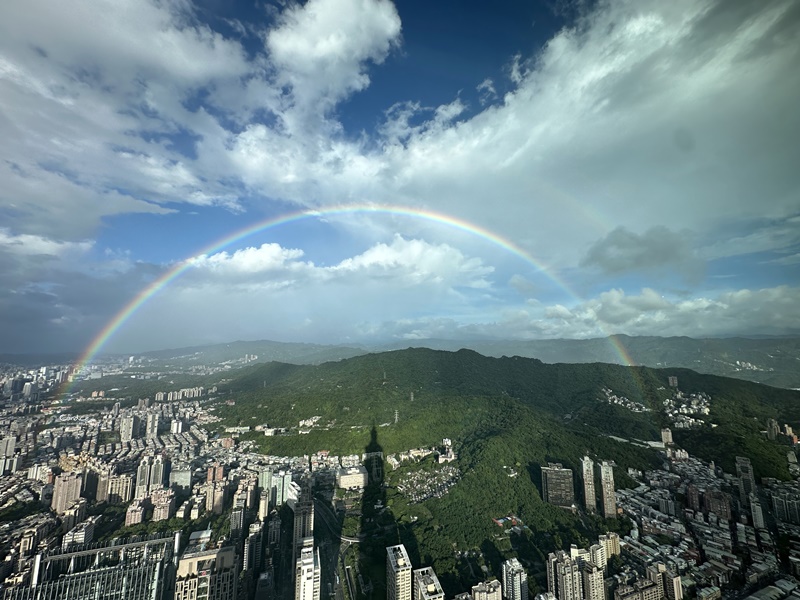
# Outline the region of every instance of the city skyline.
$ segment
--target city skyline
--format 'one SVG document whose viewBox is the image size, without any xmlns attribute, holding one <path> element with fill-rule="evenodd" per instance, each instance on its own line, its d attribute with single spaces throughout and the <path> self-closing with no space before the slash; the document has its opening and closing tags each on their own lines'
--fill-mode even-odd
<svg viewBox="0 0 800 600">
<path fill-rule="evenodd" d="M 0 8 L 0 171 L 6 184 L 0 195 L 0 264 L 6 283 L 0 297 L 3 352 L 83 351 L 118 319 L 104 351 L 128 352 L 244 339 L 344 343 L 426 339 L 525 339 L 602 337 L 616 332 L 632 335 L 798 335 L 800 319 L 800 176 L 796 173 L 799 93 L 797 12 L 790 1 L 737 5 L 713 0 L 658 3 L 514 3 L 492 8 L 477 2 L 393 3 L 388 0 L 311 0 L 304 4 L 140 2 L 107 6 L 98 0 L 83 0 L 71 8 L 8 2 Z"/>
</svg>

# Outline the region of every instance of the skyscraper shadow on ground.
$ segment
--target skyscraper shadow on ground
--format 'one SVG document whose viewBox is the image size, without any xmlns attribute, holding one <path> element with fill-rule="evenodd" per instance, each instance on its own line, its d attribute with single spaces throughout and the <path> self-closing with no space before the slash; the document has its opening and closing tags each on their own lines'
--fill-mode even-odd
<svg viewBox="0 0 800 600">
<path fill-rule="evenodd" d="M 383 600 L 386 596 L 386 573 L 387 547 L 403 543 L 414 567 L 420 566 L 419 549 L 409 525 L 400 523 L 387 505 L 386 480 L 386 464 L 383 449 L 378 440 L 378 429 L 373 425 L 370 434 L 370 440 L 365 449 L 363 460 L 368 476 L 368 482 L 362 497 L 360 523 L 360 532 L 361 542 L 358 549 L 359 565 L 357 577 L 359 586 L 357 597 L 352 600 Z"/>
</svg>

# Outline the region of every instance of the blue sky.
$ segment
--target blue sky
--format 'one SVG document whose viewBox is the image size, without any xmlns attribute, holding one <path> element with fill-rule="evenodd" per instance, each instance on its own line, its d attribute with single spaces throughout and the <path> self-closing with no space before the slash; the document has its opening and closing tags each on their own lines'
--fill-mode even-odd
<svg viewBox="0 0 800 600">
<path fill-rule="evenodd" d="M 0 4 L 0 178 L 0 322 L 3 352 L 79 351 L 139 293 L 182 261 L 192 258 L 192 267 L 147 301 L 110 339 L 104 350 L 126 352 L 237 339 L 356 343 L 443 338 L 585 338 L 610 334 L 715 336 L 800 334 L 800 112 L 800 9 L 795 2 L 689 1 L 522 2 L 345 0 L 230 2 L 218 0 L 79 0 L 67 5 L 38 0 L 13 0 Z M 483 228 L 521 250 L 530 261 L 486 238 L 449 225 L 398 213 L 357 211 L 325 215 L 324 210 L 354 204 L 433 212 Z M 264 230 L 211 252 L 214 242 L 261 221 L 305 209 L 323 214 Z"/>
</svg>

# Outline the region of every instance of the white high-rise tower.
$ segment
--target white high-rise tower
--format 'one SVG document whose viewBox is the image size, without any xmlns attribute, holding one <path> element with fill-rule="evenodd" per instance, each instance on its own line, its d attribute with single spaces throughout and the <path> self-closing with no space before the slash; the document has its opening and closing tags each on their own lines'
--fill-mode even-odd
<svg viewBox="0 0 800 600">
<path fill-rule="evenodd" d="M 387 600 L 411 600 L 412 592 L 412 570 L 411 563 L 406 550 L 403 544 L 387 547 L 387 573 L 386 578 L 387 596 Z"/>
</svg>

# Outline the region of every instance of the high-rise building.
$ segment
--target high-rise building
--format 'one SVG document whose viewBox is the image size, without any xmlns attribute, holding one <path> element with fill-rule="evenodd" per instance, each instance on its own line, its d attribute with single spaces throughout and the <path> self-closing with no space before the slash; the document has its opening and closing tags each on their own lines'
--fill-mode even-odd
<svg viewBox="0 0 800 600">
<path fill-rule="evenodd" d="M 740 500 L 745 507 L 749 506 L 750 495 L 756 493 L 756 484 L 751 462 L 749 458 L 736 456 L 735 460 L 737 475 L 739 483 Z"/>
<path fill-rule="evenodd" d="M 528 600 L 529 592 L 527 580 L 527 573 L 517 558 L 512 558 L 505 561 L 502 566 L 502 589 L 503 597 L 509 600 Z"/>
<path fill-rule="evenodd" d="M 133 491 L 134 483 L 132 475 L 128 474 L 122 474 L 109 477 L 107 491 L 107 502 L 110 504 L 121 504 L 129 502 L 133 495 Z"/>
<path fill-rule="evenodd" d="M 233 547 L 217 548 L 205 550 L 191 547 L 186 550 L 178 563 L 174 596 L 175 600 L 235 600 L 237 589 L 236 556 Z"/>
<path fill-rule="evenodd" d="M 206 488 L 206 510 L 215 514 L 222 514 L 224 511 L 226 485 L 224 481 L 215 481 Z"/>
<path fill-rule="evenodd" d="M 292 476 L 290 472 L 281 471 L 276 474 L 273 474 L 272 480 L 273 490 L 274 488 L 273 506 L 279 506 L 286 502 L 289 496 L 292 482 Z"/>
<path fill-rule="evenodd" d="M 596 512 L 596 499 L 594 475 L 594 463 L 589 456 L 584 456 L 581 460 L 581 471 L 583 483 L 584 505 L 587 512 Z"/>
<path fill-rule="evenodd" d="M 160 417 L 158 413 L 148 413 L 146 419 L 146 438 L 153 438 L 157 437 L 159 428 L 160 421 Z"/>
<path fill-rule="evenodd" d="M 241 506 L 234 506 L 231 512 L 230 519 L 230 531 L 231 539 L 236 541 L 240 539 L 244 532 L 245 514 L 245 509 L 243 505 Z"/>
<path fill-rule="evenodd" d="M 762 508 L 759 499 L 755 494 L 751 494 L 749 498 L 749 503 L 752 517 L 753 527 L 757 529 L 765 529 L 765 522 Z"/>
<path fill-rule="evenodd" d="M 152 521 L 168 520 L 175 515 L 175 494 L 174 490 L 161 488 L 153 491 L 151 495 L 151 499 L 153 506 L 153 512 Z"/>
<path fill-rule="evenodd" d="M 426 567 L 413 571 L 413 600 L 444 600 L 444 595 L 443 590 L 437 576 L 431 567 Z"/>
<path fill-rule="evenodd" d="M 667 570 L 662 574 L 664 583 L 663 588 L 664 595 L 667 600 L 683 600 L 683 590 L 681 577 L 672 571 Z"/>
<path fill-rule="evenodd" d="M 162 455 L 157 455 L 154 460 L 150 468 L 149 485 L 149 492 L 152 493 L 157 490 L 163 489 L 166 479 L 168 468 L 168 463 Z"/>
<path fill-rule="evenodd" d="M 258 483 L 259 491 L 267 491 L 271 496 L 271 491 L 273 487 L 273 473 L 271 468 L 265 468 L 258 472 Z"/>
<path fill-rule="evenodd" d="M 137 471 L 135 493 L 135 498 L 146 498 L 149 493 L 149 489 L 151 470 L 151 461 L 150 457 L 142 457 L 139 465 Z"/>
<path fill-rule="evenodd" d="M 574 490 L 573 485 L 572 470 L 564 468 L 560 463 L 549 463 L 547 467 L 541 467 L 542 477 L 543 498 L 546 502 L 563 507 L 571 507 L 574 503 Z"/>
<path fill-rule="evenodd" d="M 17 440 L 16 436 L 10 435 L 0 440 L 0 458 L 9 458 L 14 456 Z"/>
<path fill-rule="evenodd" d="M 586 563 L 591 562 L 591 555 L 590 551 L 584 548 L 578 548 L 576 544 L 572 544 L 570 548 L 569 556 L 577 563 L 580 568 Z"/>
<path fill-rule="evenodd" d="M 552 593 L 560 600 L 583 600 L 583 579 L 578 562 L 562 551 L 548 554 L 547 563 L 547 579 L 548 591 Z"/>
<path fill-rule="evenodd" d="M 491 580 L 493 581 L 481 582 L 474 586 L 472 588 L 471 596 L 473 600 L 502 600 L 502 586 L 499 580 Z"/>
<path fill-rule="evenodd" d="M 82 474 L 75 472 L 60 474 L 55 480 L 51 508 L 58 514 L 62 514 L 80 498 L 82 485 Z"/>
<path fill-rule="evenodd" d="M 293 556 L 296 561 L 304 544 L 304 540 L 308 538 L 313 538 L 314 524 L 314 503 L 309 486 L 304 486 L 294 506 L 293 545 Z"/>
<path fill-rule="evenodd" d="M 96 478 L 95 494 L 94 499 L 99 503 L 108 501 L 108 490 L 110 482 L 110 478 L 115 474 L 115 471 L 108 467 L 102 467 L 98 469 L 88 468 L 84 471 L 87 476 L 91 472 Z"/>
<path fill-rule="evenodd" d="M 600 543 L 592 545 L 589 549 L 590 557 L 590 562 L 602 570 L 605 569 L 608 560 L 605 545 Z"/>
<path fill-rule="evenodd" d="M 217 481 L 221 481 L 225 479 L 224 466 L 219 464 L 220 463 L 216 463 L 212 466 L 208 467 L 207 474 L 207 482 L 210 483 Z"/>
<path fill-rule="evenodd" d="M 600 467 L 603 510 L 603 515 L 607 518 L 612 518 L 617 516 L 617 508 L 615 492 L 614 478 L 613 469 L 614 463 L 609 461 L 602 461 Z"/>
<path fill-rule="evenodd" d="M 120 438 L 122 443 L 130 442 L 134 439 L 138 438 L 139 434 L 140 424 L 139 418 L 135 415 L 126 415 L 120 419 Z"/>
<path fill-rule="evenodd" d="M 178 492 L 190 492 L 192 485 L 192 472 L 190 466 L 184 464 L 180 465 L 175 464 L 169 471 L 169 485 Z"/>
<path fill-rule="evenodd" d="M 686 497 L 687 503 L 690 509 L 696 512 L 700 510 L 700 503 L 702 494 L 699 488 L 692 484 L 688 484 L 686 488 Z"/>
<path fill-rule="evenodd" d="M 276 547 L 280 544 L 281 526 L 282 525 L 280 517 L 278 513 L 274 511 L 268 522 L 267 543 L 270 548 Z"/>
<path fill-rule="evenodd" d="M 270 512 L 270 491 L 265 489 L 260 492 L 259 501 L 258 516 L 259 520 L 266 521 L 267 518 Z"/>
<path fill-rule="evenodd" d="M 582 566 L 582 580 L 583 596 L 584 600 L 605 600 L 605 590 L 603 569 L 591 563 L 587 563 Z"/>
<path fill-rule="evenodd" d="M 142 499 L 136 499 L 127 507 L 126 514 L 125 525 L 126 527 L 142 523 L 144 519 L 144 504 Z"/>
<path fill-rule="evenodd" d="M 665 445 L 669 445 L 673 444 L 673 440 L 672 433 L 670 428 L 661 428 L 661 435 L 662 441 Z"/>
<path fill-rule="evenodd" d="M 312 547 L 303 547 L 296 564 L 295 591 L 295 600 L 320 600 L 320 589 L 321 569 L 319 555 L 319 550 Z"/>
<path fill-rule="evenodd" d="M 780 431 L 778 423 L 774 418 L 768 418 L 767 421 L 767 437 L 771 440 L 775 440 Z"/>
<path fill-rule="evenodd" d="M 621 551 L 620 539 L 618 534 L 614 532 L 608 532 L 607 534 L 599 536 L 598 543 L 604 546 L 607 560 L 614 555 L 620 555 Z"/>
<path fill-rule="evenodd" d="M 76 525 L 65 534 L 62 540 L 62 549 L 66 551 L 73 546 L 79 546 L 91 543 L 94 539 L 95 524 L 100 516 L 94 516 Z"/>
<path fill-rule="evenodd" d="M 243 571 L 252 571 L 256 574 L 260 573 L 262 562 L 263 534 L 263 523 L 259 520 L 249 526 L 249 533 L 244 545 L 243 561 L 242 565 Z"/>
<path fill-rule="evenodd" d="M 704 508 L 707 513 L 714 513 L 718 518 L 730 521 L 732 518 L 732 514 L 729 496 L 720 490 L 713 489 L 706 491 L 703 495 Z"/>
<path fill-rule="evenodd" d="M 412 592 L 412 565 L 405 548 L 402 544 L 393 546 L 387 547 L 387 571 L 386 578 L 387 600 L 411 600 Z"/>
<path fill-rule="evenodd" d="M 671 574 L 668 574 L 666 566 L 664 563 L 659 562 L 648 566 L 646 571 L 647 579 L 656 585 L 658 597 L 660 599 L 666 596 L 665 582 L 671 579 Z"/>
</svg>

